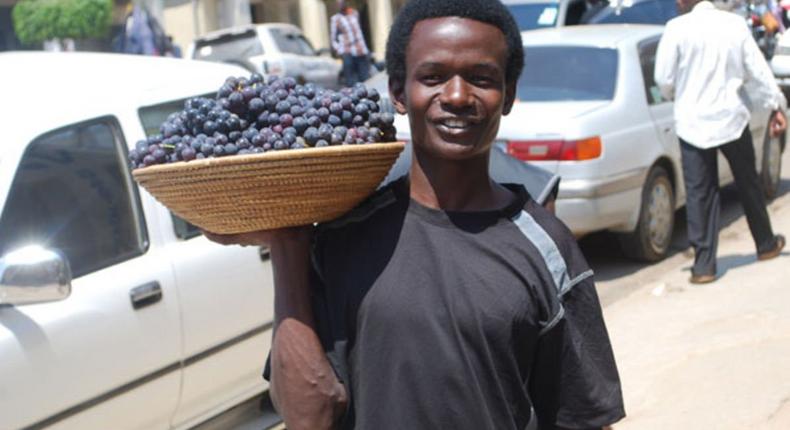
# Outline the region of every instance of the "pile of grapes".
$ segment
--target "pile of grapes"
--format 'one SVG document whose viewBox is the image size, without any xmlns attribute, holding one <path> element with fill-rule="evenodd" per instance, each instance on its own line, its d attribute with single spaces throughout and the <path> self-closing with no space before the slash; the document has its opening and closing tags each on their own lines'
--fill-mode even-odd
<svg viewBox="0 0 790 430">
<path fill-rule="evenodd" d="M 205 98 L 192 98 L 186 101 L 183 110 L 170 114 L 160 128 L 160 133 L 139 141 L 129 154 L 131 168 L 141 168 L 153 165 L 207 158 L 259 153 L 281 150 L 394 141 L 396 133 L 393 114 L 379 112 L 379 93 L 374 89 L 369 89 L 361 84 L 336 91 L 324 89 L 311 84 L 298 85 L 294 78 L 270 76 L 266 80 L 259 73 L 247 78 L 229 77 L 218 91 L 215 99 Z"/>
</svg>

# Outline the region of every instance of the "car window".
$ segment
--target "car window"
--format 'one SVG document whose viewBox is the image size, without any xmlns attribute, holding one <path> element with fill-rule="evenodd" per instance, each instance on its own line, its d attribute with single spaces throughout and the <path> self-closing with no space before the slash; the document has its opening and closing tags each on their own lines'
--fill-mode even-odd
<svg viewBox="0 0 790 430">
<path fill-rule="evenodd" d="M 36 244 L 61 251 L 68 259 L 75 278 L 142 254 L 147 246 L 143 218 L 136 187 L 132 184 L 126 161 L 126 147 L 115 119 L 105 118 L 69 126 L 38 137 L 28 145 L 18 166 L 0 221 L 0 255 L 25 245 Z"/>
<path fill-rule="evenodd" d="M 306 39 L 300 34 L 287 30 L 276 28 L 271 28 L 270 31 L 275 43 L 280 51 L 291 54 L 309 56 L 316 55 L 315 51 Z"/>
<path fill-rule="evenodd" d="M 540 3 L 518 4 L 508 5 L 508 8 L 515 19 L 520 31 L 532 30 L 542 28 L 553 27 L 557 25 L 559 11 L 559 7 L 558 3 L 546 2 L 548 3 Z"/>
<path fill-rule="evenodd" d="M 264 50 L 258 38 L 257 32 L 253 29 L 249 29 L 239 33 L 224 34 L 220 36 L 207 39 L 200 39 L 195 42 L 195 48 L 193 54 L 193 59 L 221 62 L 236 62 L 250 57 L 264 54 Z"/>
<path fill-rule="evenodd" d="M 529 65 L 523 71 L 518 83 L 517 96 L 520 101 L 578 101 L 611 100 L 614 95 L 616 84 L 618 61 L 617 50 L 609 48 L 566 46 L 536 46 L 525 48 L 525 63 Z"/>
<path fill-rule="evenodd" d="M 141 107 L 138 111 L 141 123 L 147 136 L 153 135 L 159 133 L 160 124 L 164 123 L 167 118 L 171 113 L 183 110 L 186 99 L 180 99 L 149 106 Z M 171 212 L 172 221 L 175 235 L 180 239 L 189 239 L 198 236 L 202 234 L 199 228 L 177 216 Z M 198 97 L 214 98 L 215 94 L 205 94 Z"/>
<path fill-rule="evenodd" d="M 649 104 L 653 105 L 670 101 L 664 99 L 659 88 L 655 82 L 654 77 L 656 50 L 657 52 L 658 38 L 653 38 L 641 42 L 638 47 L 639 53 L 640 63 L 646 95 Z"/>
<path fill-rule="evenodd" d="M 609 6 L 603 9 L 597 14 L 589 19 L 588 23 L 592 24 L 625 23 L 655 24 L 662 25 L 677 15 L 677 7 L 674 0 L 649 0 L 645 1 L 637 2 L 629 6 L 622 7 L 618 15 L 616 8 Z"/>
</svg>

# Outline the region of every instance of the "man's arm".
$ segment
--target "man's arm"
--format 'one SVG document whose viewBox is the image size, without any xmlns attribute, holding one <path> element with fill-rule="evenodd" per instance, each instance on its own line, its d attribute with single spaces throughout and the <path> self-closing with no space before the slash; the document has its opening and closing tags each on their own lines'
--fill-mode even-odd
<svg viewBox="0 0 790 430">
<path fill-rule="evenodd" d="M 315 330 L 309 279 L 312 229 L 307 227 L 296 228 L 236 235 L 223 235 L 205 234 L 209 239 L 222 244 L 269 246 L 274 272 L 275 298 L 275 313 L 274 332 L 271 353 L 271 376 L 270 393 L 275 407 L 283 418 L 289 430 L 316 430 L 331 429 L 345 411 L 347 403 L 346 389 L 338 380 L 327 358 Z"/>
<path fill-rule="evenodd" d="M 332 16 L 330 20 L 330 42 L 335 52 L 339 55 L 342 47 L 338 37 L 338 26 L 340 25 L 339 20 L 336 16 Z"/>
<path fill-rule="evenodd" d="M 675 83 L 678 57 L 677 48 L 677 44 L 673 36 L 670 24 L 667 24 L 666 30 L 663 35 L 658 45 L 655 62 L 654 79 L 660 90 L 663 97 L 668 100 L 674 100 L 675 96 Z"/>
<path fill-rule="evenodd" d="M 770 132 L 772 136 L 778 136 L 787 129 L 787 121 L 783 110 L 786 105 L 786 101 L 765 58 L 751 35 L 746 32 L 742 49 L 743 60 L 746 73 L 746 83 L 752 91 L 750 98 L 760 103 L 765 107 L 773 111 L 770 123 Z"/>
</svg>

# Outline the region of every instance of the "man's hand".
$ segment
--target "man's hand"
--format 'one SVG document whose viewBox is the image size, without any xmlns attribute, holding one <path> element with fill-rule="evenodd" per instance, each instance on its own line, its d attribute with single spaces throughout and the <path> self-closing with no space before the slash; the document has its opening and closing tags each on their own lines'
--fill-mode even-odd
<svg viewBox="0 0 790 430">
<path fill-rule="evenodd" d="M 780 110 L 774 112 L 770 122 L 770 135 L 773 137 L 777 137 L 781 135 L 787 128 L 787 119 L 784 113 Z"/>
</svg>

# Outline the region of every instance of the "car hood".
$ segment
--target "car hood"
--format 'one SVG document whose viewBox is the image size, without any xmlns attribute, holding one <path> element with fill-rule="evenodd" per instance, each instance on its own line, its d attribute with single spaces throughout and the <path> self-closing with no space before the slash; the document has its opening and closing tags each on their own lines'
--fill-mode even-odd
<svg viewBox="0 0 790 430">
<path fill-rule="evenodd" d="M 538 136 L 561 135 L 565 134 L 568 130 L 572 120 L 576 120 L 585 115 L 603 108 L 609 105 L 611 101 L 558 102 L 521 102 L 517 101 L 508 115 L 502 117 L 498 137 L 506 139 L 534 137 Z"/>
</svg>

